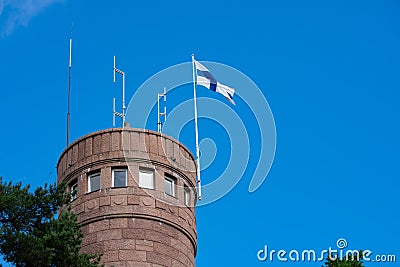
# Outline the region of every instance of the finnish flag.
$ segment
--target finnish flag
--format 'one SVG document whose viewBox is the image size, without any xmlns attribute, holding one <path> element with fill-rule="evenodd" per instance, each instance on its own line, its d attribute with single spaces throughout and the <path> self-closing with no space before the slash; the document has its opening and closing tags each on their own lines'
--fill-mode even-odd
<svg viewBox="0 0 400 267">
<path fill-rule="evenodd" d="M 227 98 L 234 106 L 235 104 L 233 97 L 235 91 L 234 89 L 220 83 L 216 81 L 216 80 L 212 75 L 209 70 L 202 65 L 202 64 L 195 60 L 196 74 L 196 80 L 198 85 L 201 85 L 211 90 L 212 91 L 217 92 L 221 94 Z"/>
</svg>

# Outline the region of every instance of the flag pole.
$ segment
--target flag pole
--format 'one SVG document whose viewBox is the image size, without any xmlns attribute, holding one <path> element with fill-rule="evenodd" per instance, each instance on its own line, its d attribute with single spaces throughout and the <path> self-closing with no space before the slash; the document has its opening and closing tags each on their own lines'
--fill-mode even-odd
<svg viewBox="0 0 400 267">
<path fill-rule="evenodd" d="M 70 140 L 70 94 L 71 78 L 72 60 L 72 37 L 70 37 L 70 41 L 69 60 L 68 69 L 69 67 L 68 76 L 68 103 L 67 120 L 66 139 L 66 144 L 68 147 Z"/>
<path fill-rule="evenodd" d="M 192 54 L 192 61 L 193 75 L 193 79 L 194 99 L 194 109 L 195 129 L 196 149 L 196 155 L 197 175 L 197 179 L 198 199 L 200 200 L 202 199 L 201 188 L 200 162 L 199 153 L 198 134 L 198 128 L 197 113 L 197 109 L 196 90 L 196 84 L 195 67 L 195 63 L 194 54 Z"/>
</svg>

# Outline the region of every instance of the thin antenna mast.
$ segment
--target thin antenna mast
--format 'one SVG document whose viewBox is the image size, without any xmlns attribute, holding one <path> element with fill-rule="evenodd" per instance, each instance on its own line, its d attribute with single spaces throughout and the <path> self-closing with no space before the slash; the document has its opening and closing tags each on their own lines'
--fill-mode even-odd
<svg viewBox="0 0 400 267">
<path fill-rule="evenodd" d="M 69 68 L 68 75 L 68 103 L 67 120 L 66 139 L 66 144 L 68 147 L 70 140 L 70 94 L 71 80 L 72 62 L 72 37 L 70 37 L 70 41 L 69 58 L 68 70 Z"/>
<path fill-rule="evenodd" d="M 125 72 L 124 72 L 116 67 L 116 58 L 114 55 L 113 79 L 114 84 L 116 81 L 116 73 L 122 75 L 122 113 L 117 112 L 115 109 L 115 97 L 113 100 L 113 127 L 115 127 L 115 116 L 121 117 L 122 119 L 122 127 L 124 127 L 125 121 L 125 108 L 126 110 L 125 103 Z"/>
<path fill-rule="evenodd" d="M 115 116 L 117 113 L 119 117 L 119 113 L 116 112 L 115 107 L 115 103 L 116 99 L 114 97 L 113 99 L 113 118 L 112 119 L 113 123 L 112 124 L 114 128 L 115 126 Z"/>
<path fill-rule="evenodd" d="M 158 132 L 161 133 L 162 125 L 163 124 L 160 120 L 160 117 L 163 116 L 164 116 L 164 121 L 165 123 L 167 114 L 166 109 L 166 103 L 165 105 L 166 99 L 166 89 L 164 86 L 164 93 L 160 94 L 159 93 L 157 98 L 158 104 L 158 123 L 157 121 L 158 128 Z M 161 113 L 160 110 L 160 98 L 164 97 L 164 112 Z"/>
</svg>

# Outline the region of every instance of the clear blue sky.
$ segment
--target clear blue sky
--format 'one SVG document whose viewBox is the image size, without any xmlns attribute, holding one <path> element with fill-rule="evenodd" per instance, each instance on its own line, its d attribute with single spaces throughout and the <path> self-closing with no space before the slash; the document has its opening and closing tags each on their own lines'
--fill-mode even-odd
<svg viewBox="0 0 400 267">
<path fill-rule="evenodd" d="M 268 101 L 274 116 L 277 134 L 277 148 L 274 164 L 264 184 L 254 193 L 249 193 L 248 188 L 260 149 L 256 147 L 251 150 L 249 167 L 237 186 L 223 198 L 209 205 L 199 207 L 197 211 L 198 237 L 197 266 L 321 266 L 323 263 L 262 262 L 257 259 L 257 251 L 267 245 L 271 249 L 299 250 L 336 248 L 336 239 L 345 238 L 351 249 L 370 249 L 376 254 L 395 254 L 400 262 L 399 239 L 400 170 L 400 131 L 399 121 L 400 109 L 400 4 L 396 1 L 208 1 L 98 1 L 46 0 L 26 1 L 0 0 L 0 173 L 6 180 L 21 181 L 37 186 L 56 181 L 56 162 L 65 145 L 68 62 L 68 39 L 72 28 L 74 44 L 72 91 L 72 141 L 90 132 L 111 127 L 111 98 L 120 95 L 119 87 L 112 83 L 112 55 L 117 54 L 119 67 L 127 72 L 127 99 L 131 98 L 137 88 L 152 75 L 172 65 L 190 61 L 192 52 L 199 59 L 227 64 L 243 72 L 257 84 Z M 200 138 L 211 137 L 221 152 L 228 146 L 221 127 L 208 127 L 208 121 L 199 121 Z M 216 161 L 203 172 L 207 183 L 227 167 L 227 153 L 217 153 Z M 193 152 L 195 134 L 186 128 L 182 139 Z M 397 263 L 367 263 L 366 266 L 389 267 Z M 236 108 L 238 115 L 247 114 L 239 103 Z M 205 88 L 198 94 L 210 97 Z M 249 129 L 254 126 L 249 116 Z M 257 144 L 257 136 L 250 142 Z M 247 120 L 245 115 L 242 120 L 246 126 Z M 157 129 L 153 123 L 149 128 Z"/>
</svg>

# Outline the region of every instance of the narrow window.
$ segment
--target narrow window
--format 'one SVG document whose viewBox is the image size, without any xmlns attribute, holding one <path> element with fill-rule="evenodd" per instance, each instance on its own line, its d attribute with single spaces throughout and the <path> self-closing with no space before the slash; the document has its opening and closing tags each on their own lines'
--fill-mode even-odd
<svg viewBox="0 0 400 267">
<path fill-rule="evenodd" d="M 187 206 L 191 205 L 190 204 L 191 197 L 190 194 L 190 190 L 189 188 L 185 186 L 184 189 L 184 204 Z"/>
<path fill-rule="evenodd" d="M 145 169 L 140 169 L 139 172 L 139 187 L 149 189 L 154 189 L 154 172 L 153 170 Z"/>
<path fill-rule="evenodd" d="M 127 169 L 114 169 L 112 172 L 112 181 L 113 187 L 126 187 L 127 185 Z"/>
<path fill-rule="evenodd" d="M 100 172 L 99 172 L 92 174 L 88 176 L 88 192 L 91 192 L 96 191 L 100 189 Z"/>
<path fill-rule="evenodd" d="M 175 179 L 171 177 L 167 176 L 165 176 L 165 192 L 166 194 L 171 196 L 175 196 Z"/>
<path fill-rule="evenodd" d="M 73 181 L 70 185 L 71 201 L 75 200 L 77 198 L 78 194 L 78 183 L 76 179 L 75 181 Z"/>
</svg>

